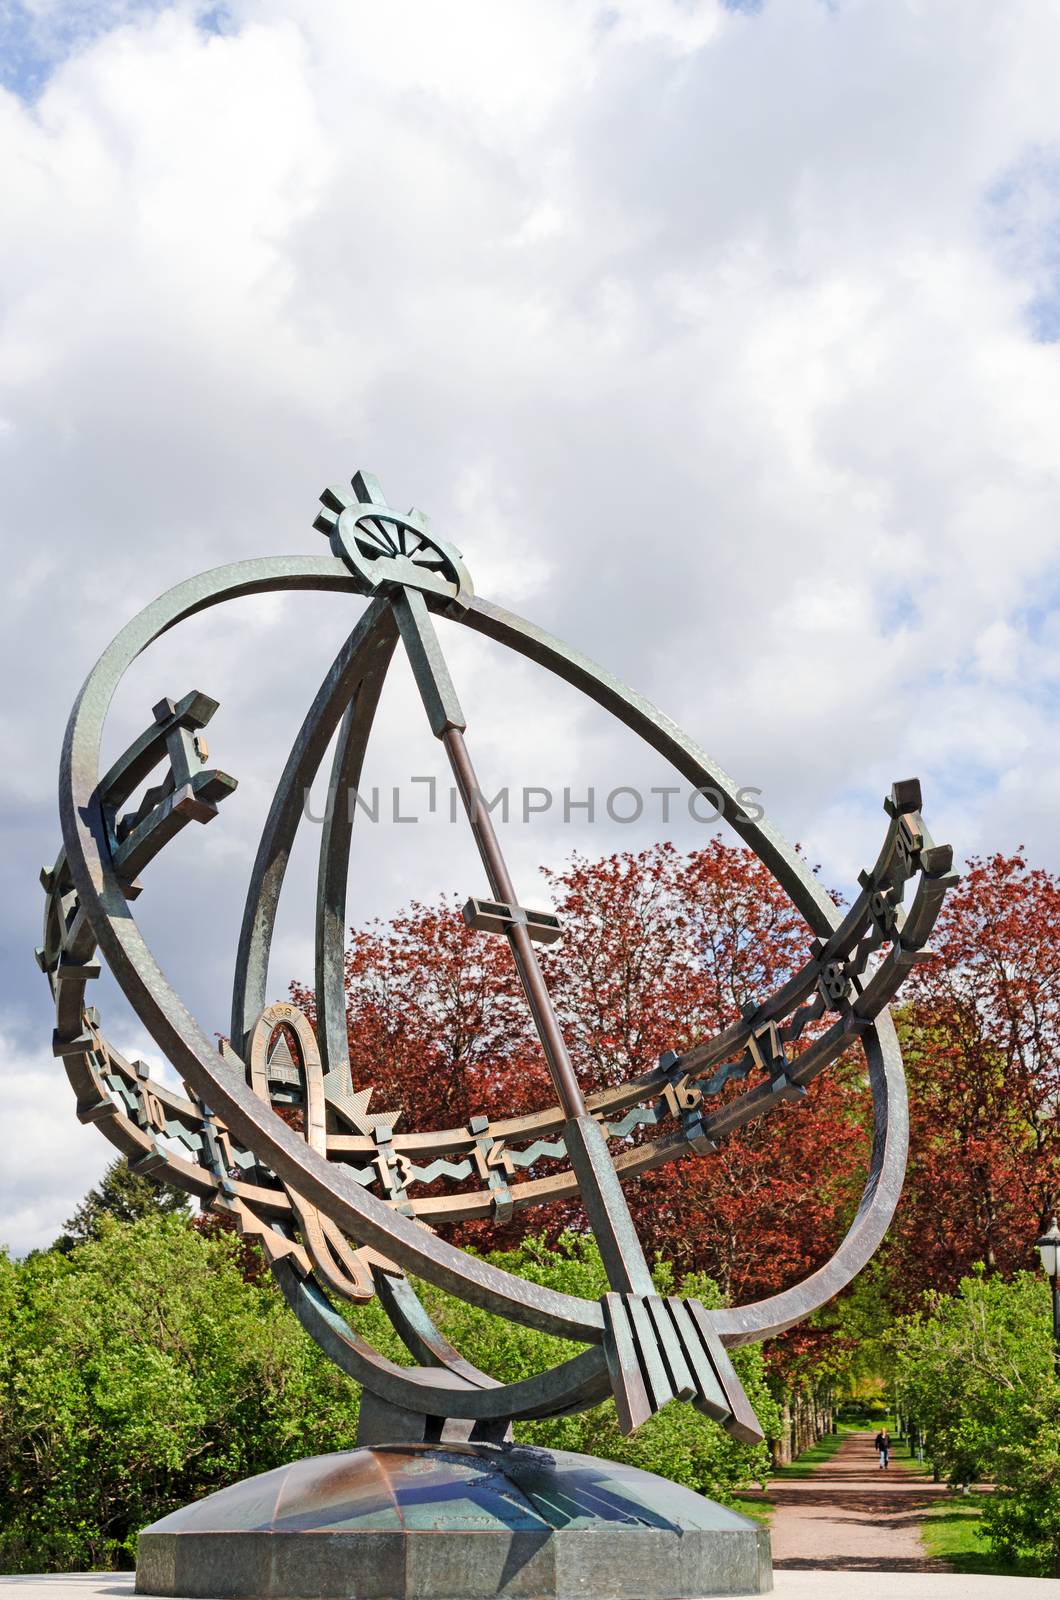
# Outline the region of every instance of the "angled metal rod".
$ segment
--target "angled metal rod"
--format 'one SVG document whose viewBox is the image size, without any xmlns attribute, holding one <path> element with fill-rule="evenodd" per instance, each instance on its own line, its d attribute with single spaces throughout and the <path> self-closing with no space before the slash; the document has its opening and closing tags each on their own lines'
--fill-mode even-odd
<svg viewBox="0 0 1060 1600">
<path fill-rule="evenodd" d="M 826 940 L 839 939 L 843 918 L 802 858 L 788 846 L 768 819 L 752 820 L 741 802 L 736 784 L 665 714 L 595 662 L 532 623 L 478 597 L 457 618 L 464 625 L 531 660 L 584 693 L 660 753 L 692 785 L 720 793 L 724 801 L 726 819 L 785 890 L 815 933 Z M 820 1308 L 849 1284 L 875 1253 L 893 1218 L 902 1187 L 909 1144 L 909 1116 L 902 1056 L 892 1017 L 885 1009 L 860 1036 L 867 1057 L 873 1101 L 873 1139 L 870 1166 L 858 1210 L 840 1245 L 820 1269 L 791 1288 L 745 1306 L 712 1310 L 709 1316 L 727 1348 L 775 1336 Z"/>
<path fill-rule="evenodd" d="M 430 616 L 421 592 L 405 587 L 392 598 L 392 607 L 433 732 L 444 746 L 493 895 L 515 909 L 519 903 L 488 809 L 481 804 L 481 792 L 464 736 L 466 721 Z M 526 926 L 517 923 L 506 930 L 518 973 L 562 1110 L 569 1121 L 586 1115 L 585 1101 L 568 1052 L 556 1012 Z"/>
<path fill-rule="evenodd" d="M 602 1128 L 588 1112 L 567 1048 L 556 1012 L 525 922 L 515 922 L 505 931 L 560 1105 L 566 1118 L 564 1140 L 588 1219 L 598 1242 L 610 1284 L 617 1292 L 641 1295 L 654 1293 L 653 1281 Z M 443 744 L 494 896 L 516 910 L 519 902 L 489 812 L 481 803 L 481 792 L 464 737 L 466 722 L 429 612 L 421 592 L 404 586 L 390 601 L 433 732 Z"/>
<path fill-rule="evenodd" d="M 516 924 L 506 931 L 516 966 L 561 1107 L 568 1120 L 586 1115 L 585 1101 L 572 1064 L 550 994 L 526 925 Z M 447 726 L 441 736 L 493 894 L 498 899 L 514 907 L 519 904 L 489 813 L 481 803 L 481 793 L 462 730 Z"/>
</svg>

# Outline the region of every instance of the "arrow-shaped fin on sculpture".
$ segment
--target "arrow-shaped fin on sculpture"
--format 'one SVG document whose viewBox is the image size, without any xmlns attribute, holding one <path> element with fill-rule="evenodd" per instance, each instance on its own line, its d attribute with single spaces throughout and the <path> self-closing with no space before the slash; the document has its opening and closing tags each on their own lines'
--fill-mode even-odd
<svg viewBox="0 0 1060 1600">
<path fill-rule="evenodd" d="M 621 1431 L 628 1435 L 673 1399 L 690 1400 L 696 1409 L 721 1424 L 734 1437 L 747 1444 L 763 1443 L 764 1435 L 728 1354 L 711 1324 L 709 1312 L 695 1299 L 608 1293 L 602 1300 L 605 1318 L 604 1346 Z"/>
</svg>

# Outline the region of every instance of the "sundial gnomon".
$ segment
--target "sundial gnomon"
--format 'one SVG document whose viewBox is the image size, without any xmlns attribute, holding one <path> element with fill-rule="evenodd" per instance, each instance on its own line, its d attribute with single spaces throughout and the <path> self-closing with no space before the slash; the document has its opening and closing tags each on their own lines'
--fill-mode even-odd
<svg viewBox="0 0 1060 1600">
<path fill-rule="evenodd" d="M 159 1177 L 229 1215 L 262 1246 L 292 1307 L 329 1356 L 366 1388 L 361 1436 L 444 1437 L 503 1438 L 513 1418 L 561 1416 L 614 1396 L 622 1429 L 629 1432 L 674 1397 L 687 1400 L 747 1441 L 761 1436 L 727 1351 L 792 1326 L 844 1287 L 875 1251 L 895 1210 L 904 1172 L 909 1128 L 901 1057 L 888 1005 L 925 945 L 953 877 L 951 850 L 930 841 L 915 780 L 896 784 L 886 802 L 886 837 L 850 908 L 842 912 L 767 820 L 749 815 L 732 781 L 665 716 L 595 664 L 523 619 L 475 596 L 463 559 L 417 512 L 395 513 L 373 477 L 358 473 L 349 487 L 325 490 L 316 526 L 329 538 L 330 554 L 256 559 L 213 570 L 171 589 L 124 628 L 91 672 L 68 722 L 60 780 L 63 851 L 43 877 L 47 900 L 41 962 L 56 1001 L 55 1045 L 76 1094 L 79 1119 L 97 1123 L 138 1172 Z M 722 1031 L 634 1080 L 586 1096 L 576 1075 L 534 946 L 562 935 L 555 917 L 521 903 L 474 774 L 465 718 L 434 623 L 440 615 L 550 670 L 619 718 L 695 785 L 720 795 L 725 819 L 779 881 L 814 932 L 803 966 L 773 994 L 751 1004 Z M 343 977 L 352 817 L 341 804 L 330 806 L 322 827 L 316 899 L 316 1030 L 293 1004 L 270 1004 L 265 988 L 276 909 L 305 796 L 337 732 L 330 781 L 335 795 L 357 789 L 382 685 L 396 648 L 407 652 L 431 730 L 444 746 L 484 871 L 463 912 L 470 927 L 508 942 L 556 1097 L 550 1110 L 429 1132 L 399 1126 L 351 1081 Z M 159 702 L 145 731 L 101 777 L 99 745 L 109 701 L 125 669 L 158 635 L 198 611 L 244 594 L 303 589 L 370 598 L 309 709 L 281 776 L 258 849 L 237 952 L 229 1041 L 220 1048 L 173 991 L 138 930 L 132 906 L 155 856 L 192 822 L 209 823 L 237 784 L 210 762 L 203 732 L 217 704 L 198 689 Z M 861 1205 L 829 1262 L 792 1288 L 743 1307 L 709 1311 L 692 1298 L 657 1296 L 622 1190 L 632 1176 L 680 1158 L 707 1159 L 725 1137 L 782 1100 L 803 1095 L 814 1077 L 855 1044 L 865 1052 L 875 1111 L 872 1156 Z M 474 1258 L 430 1231 L 441 1222 L 510 1218 L 515 1211 L 579 1196 L 598 1242 L 611 1290 L 598 1303 L 544 1288 Z M 580 1348 L 555 1369 L 506 1385 L 467 1363 L 432 1323 L 409 1278 L 418 1277 L 509 1319 L 567 1338 Z M 185 1088 L 178 1093 L 112 1047 L 86 994 L 99 969 L 97 948 Z M 335 1306 L 378 1296 L 417 1365 L 395 1365 L 353 1332 Z M 292 1129 L 275 1108 L 301 1107 L 302 1132 Z"/>
</svg>

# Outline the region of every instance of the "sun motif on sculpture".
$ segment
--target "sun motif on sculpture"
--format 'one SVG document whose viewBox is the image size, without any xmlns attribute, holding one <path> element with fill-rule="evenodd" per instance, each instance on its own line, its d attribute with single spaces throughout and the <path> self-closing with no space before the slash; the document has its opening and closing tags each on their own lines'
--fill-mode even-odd
<svg viewBox="0 0 1060 1600">
<path fill-rule="evenodd" d="M 323 508 L 313 525 L 330 539 L 333 551 L 364 581 L 367 593 L 398 589 L 405 584 L 453 599 L 462 607 L 469 603 L 474 590 L 459 551 L 453 545 L 429 533 L 427 516 L 414 509 L 401 516 L 386 505 L 378 481 L 371 474 L 357 473 L 349 485 L 325 488 L 320 497 Z"/>
</svg>

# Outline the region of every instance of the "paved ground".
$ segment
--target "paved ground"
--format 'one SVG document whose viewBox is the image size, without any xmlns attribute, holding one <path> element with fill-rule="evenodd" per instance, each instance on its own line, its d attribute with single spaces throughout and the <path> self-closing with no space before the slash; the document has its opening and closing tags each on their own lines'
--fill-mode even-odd
<svg viewBox="0 0 1060 1600">
<path fill-rule="evenodd" d="M 891 1467 L 886 1475 L 878 1470 L 871 1448 L 872 1434 L 850 1435 L 835 1455 L 806 1480 L 775 1480 L 769 1491 L 778 1508 L 772 1526 L 776 1600 L 1060 1600 L 1057 1580 L 957 1575 L 923 1555 L 918 1529 L 921 1514 L 945 1489 Z M 134 1600 L 132 1573 L 0 1577 L 0 1586 L 19 1586 L 11 1600 Z"/>
<path fill-rule="evenodd" d="M 873 1433 L 849 1435 L 838 1451 L 806 1480 L 774 1480 L 768 1491 L 777 1508 L 771 1527 L 776 1600 L 1060 1600 L 1060 1585 L 1054 1580 L 955 1574 L 924 1554 L 919 1534 L 920 1517 L 947 1489 L 892 1466 L 883 1473 L 872 1449 Z"/>
<path fill-rule="evenodd" d="M 892 1573 L 945 1573 L 946 1566 L 925 1556 L 919 1533 L 922 1512 L 948 1490 L 905 1472 L 894 1463 L 883 1472 L 872 1448 L 873 1433 L 850 1433 L 834 1456 L 818 1467 L 810 1478 L 773 1480 L 767 1492 L 778 1508 L 771 1524 L 774 1569 L 779 1572 L 797 1570 Z"/>
<path fill-rule="evenodd" d="M 938 1573 L 827 1571 L 805 1569 L 776 1571 L 774 1600 L 1056 1600 L 1060 1591 L 1055 1580 L 983 1577 Z M 11 1600 L 133 1600 L 133 1574 L 125 1573 L 52 1575 L 48 1576 L 0 1576 L 0 1589 L 7 1585 L 19 1586 Z"/>
<path fill-rule="evenodd" d="M 781 1570 L 776 1573 L 775 1600 L 1056 1600 L 1060 1591 L 1055 1580 L 960 1576 L 952 1574 L 792 1570 Z M 133 1574 L 77 1574 L 35 1577 L 0 1577 L 0 1590 L 6 1585 L 19 1586 L 10 1600 L 133 1600 Z"/>
</svg>

